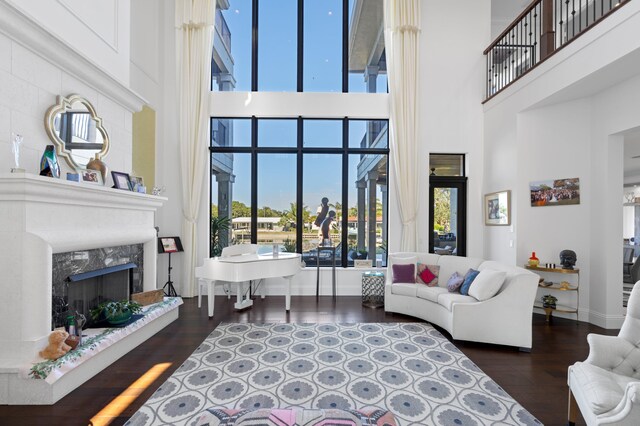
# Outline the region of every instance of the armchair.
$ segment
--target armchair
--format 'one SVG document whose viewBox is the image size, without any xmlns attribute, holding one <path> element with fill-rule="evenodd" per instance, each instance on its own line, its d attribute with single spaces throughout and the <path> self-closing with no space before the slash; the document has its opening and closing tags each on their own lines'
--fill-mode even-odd
<svg viewBox="0 0 640 426">
<path fill-rule="evenodd" d="M 589 334 L 587 338 L 590 348 L 589 357 L 583 362 L 577 362 L 568 368 L 569 402 L 569 424 L 574 425 L 578 407 L 587 424 L 592 425 L 614 424 L 619 425 L 640 425 L 640 286 L 636 284 L 631 292 L 628 304 L 627 315 L 618 336 L 609 336 Z"/>
</svg>

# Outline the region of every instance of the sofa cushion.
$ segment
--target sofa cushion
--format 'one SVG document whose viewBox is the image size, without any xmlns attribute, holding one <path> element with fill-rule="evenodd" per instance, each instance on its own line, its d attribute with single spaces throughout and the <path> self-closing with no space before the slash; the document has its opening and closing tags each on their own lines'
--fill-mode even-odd
<svg viewBox="0 0 640 426">
<path fill-rule="evenodd" d="M 468 295 L 469 295 L 480 301 L 488 300 L 497 294 L 504 282 L 506 277 L 506 271 L 482 270 L 473 281 L 473 285 L 469 288 Z"/>
<path fill-rule="evenodd" d="M 416 269 L 416 283 L 426 284 L 426 285 L 431 287 L 439 285 L 438 284 L 439 265 L 429 265 L 422 263 L 418 262 Z"/>
<path fill-rule="evenodd" d="M 280 424 L 293 425 L 314 425 L 327 424 L 380 426 L 384 425 L 393 426 L 397 425 L 395 418 L 389 411 L 378 409 L 344 410 L 338 409 L 314 409 L 292 408 L 253 409 L 238 410 L 240 409 L 218 408 L 208 408 L 192 424 L 198 426 L 228 426 Z"/>
<path fill-rule="evenodd" d="M 453 275 L 454 272 L 457 272 L 464 277 L 465 273 L 471 268 L 476 269 L 485 261 L 483 259 L 463 257 L 459 256 L 440 256 L 436 265 L 440 266 L 439 277 L 441 277 L 439 285 L 444 286 L 446 285 L 446 280 Z M 428 263 L 427 261 L 422 263 Z"/>
<path fill-rule="evenodd" d="M 469 294 L 469 290 L 473 282 L 478 275 L 480 271 L 473 269 L 469 269 L 465 275 L 464 280 L 461 286 L 460 287 L 460 294 L 464 295 L 468 295 Z"/>
<path fill-rule="evenodd" d="M 575 379 L 577 387 L 572 385 L 572 389 L 579 388 L 588 402 L 593 413 L 597 415 L 607 412 L 615 408 L 622 398 L 627 384 L 631 382 L 637 382 L 636 378 L 619 375 L 588 363 L 580 362 L 576 362 L 570 369 L 570 374 Z"/>
<path fill-rule="evenodd" d="M 447 288 L 442 287 L 438 287 L 418 286 L 417 291 L 417 297 L 423 299 L 428 300 L 434 303 L 438 303 L 438 296 L 443 293 L 447 293 L 448 292 Z"/>
<path fill-rule="evenodd" d="M 415 283 L 395 283 L 391 285 L 391 292 L 392 294 L 416 297 L 416 291 L 418 286 L 415 285 Z"/>
<path fill-rule="evenodd" d="M 454 272 L 449 279 L 447 283 L 447 288 L 449 292 L 458 292 L 459 294 L 459 289 L 462 284 L 464 281 L 464 276 L 460 275 L 458 272 Z"/>
<path fill-rule="evenodd" d="M 393 277 L 392 280 L 393 284 L 400 283 L 415 283 L 415 264 L 392 264 L 392 273 Z"/>
<path fill-rule="evenodd" d="M 454 303 L 476 303 L 477 301 L 476 299 L 470 296 L 463 295 L 456 293 L 444 292 L 438 295 L 438 303 L 448 310 L 452 312 L 452 307 Z"/>
<path fill-rule="evenodd" d="M 389 255 L 389 263 L 392 264 L 415 264 L 419 261 L 416 255 L 415 255 L 390 254 L 392 255 Z"/>
</svg>

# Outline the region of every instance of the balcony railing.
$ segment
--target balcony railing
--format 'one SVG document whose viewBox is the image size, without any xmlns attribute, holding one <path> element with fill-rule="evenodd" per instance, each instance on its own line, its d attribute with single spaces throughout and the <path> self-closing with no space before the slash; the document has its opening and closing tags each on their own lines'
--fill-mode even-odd
<svg viewBox="0 0 640 426">
<path fill-rule="evenodd" d="M 229 53 L 231 52 L 231 33 L 224 17 L 220 9 L 216 9 L 215 20 L 215 27 L 220 35 L 223 42 Z"/>
<path fill-rule="evenodd" d="M 556 52 L 620 7 L 632 0 L 534 0 L 513 22 L 509 27 L 502 32 L 484 52 L 486 59 L 486 70 L 487 74 L 485 100 L 489 99 Z"/>
</svg>

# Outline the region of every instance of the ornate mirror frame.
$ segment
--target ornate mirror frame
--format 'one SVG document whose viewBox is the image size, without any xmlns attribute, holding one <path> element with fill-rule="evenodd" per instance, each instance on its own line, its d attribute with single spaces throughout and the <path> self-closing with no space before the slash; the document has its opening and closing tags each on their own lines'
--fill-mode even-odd
<svg viewBox="0 0 640 426">
<path fill-rule="evenodd" d="M 101 133 L 103 140 L 103 145 L 101 150 L 95 154 L 95 159 L 99 160 L 106 156 L 109 151 L 110 143 L 108 135 L 106 130 L 103 126 L 101 117 L 97 116 L 96 112 L 92 104 L 86 99 L 79 95 L 73 94 L 66 97 L 57 95 L 57 103 L 49 108 L 45 115 L 45 129 L 47 134 L 55 145 L 58 156 L 64 157 L 70 167 L 77 171 L 84 170 L 84 167 L 78 164 L 73 157 L 72 151 L 67 149 L 63 140 L 58 135 L 55 130 L 54 120 L 58 114 L 61 114 L 68 110 L 72 109 L 72 105 L 77 102 L 82 103 L 96 123 L 96 130 Z"/>
</svg>

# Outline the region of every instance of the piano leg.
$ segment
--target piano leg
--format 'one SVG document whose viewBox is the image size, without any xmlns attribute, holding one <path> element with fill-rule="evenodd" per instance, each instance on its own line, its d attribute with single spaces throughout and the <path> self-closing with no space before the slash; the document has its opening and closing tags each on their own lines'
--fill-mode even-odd
<svg viewBox="0 0 640 426">
<path fill-rule="evenodd" d="M 287 276 L 285 278 L 287 282 L 286 288 L 285 301 L 285 308 L 288 313 L 290 310 L 291 290 L 291 283 L 293 276 Z"/>
<path fill-rule="evenodd" d="M 213 280 L 206 280 L 208 287 L 207 297 L 208 307 L 208 314 L 209 318 L 212 318 L 214 314 L 214 310 L 215 294 L 214 295 L 215 281 Z"/>
<path fill-rule="evenodd" d="M 245 289 L 244 282 L 236 282 L 237 290 L 237 301 L 234 305 L 235 309 L 239 310 L 247 308 L 253 305 L 253 300 L 249 299 L 248 293 L 245 299 Z"/>
</svg>

